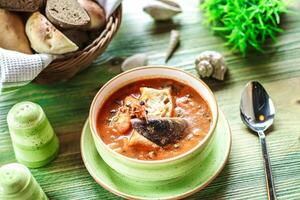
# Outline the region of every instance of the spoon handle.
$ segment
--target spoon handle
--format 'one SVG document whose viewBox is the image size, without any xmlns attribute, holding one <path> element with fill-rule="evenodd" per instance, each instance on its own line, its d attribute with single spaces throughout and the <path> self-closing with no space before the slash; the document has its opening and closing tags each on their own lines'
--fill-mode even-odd
<svg viewBox="0 0 300 200">
<path fill-rule="evenodd" d="M 260 131 L 259 133 L 258 131 L 259 138 L 261 145 L 262 149 L 262 153 L 264 162 L 265 171 L 267 187 L 268 197 L 269 200 L 276 200 L 275 188 L 273 178 L 272 176 L 271 165 L 267 148 L 266 140 L 264 132 Z"/>
</svg>

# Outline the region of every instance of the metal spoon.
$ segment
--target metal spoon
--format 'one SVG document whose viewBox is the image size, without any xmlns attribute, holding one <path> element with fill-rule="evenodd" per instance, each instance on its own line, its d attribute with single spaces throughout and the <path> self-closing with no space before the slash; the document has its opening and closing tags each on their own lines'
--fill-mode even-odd
<svg viewBox="0 0 300 200">
<path fill-rule="evenodd" d="M 272 125 L 274 119 L 275 113 L 275 109 L 272 101 L 267 93 L 263 87 L 259 82 L 254 81 L 250 81 L 246 86 L 242 94 L 240 105 L 240 112 L 241 118 L 246 125 L 252 130 L 258 134 L 262 149 L 262 155 L 263 155 L 265 171 L 267 187 L 268 195 L 268 199 L 272 200 L 276 200 L 275 188 L 272 176 L 270 159 L 269 158 L 264 131 Z"/>
</svg>

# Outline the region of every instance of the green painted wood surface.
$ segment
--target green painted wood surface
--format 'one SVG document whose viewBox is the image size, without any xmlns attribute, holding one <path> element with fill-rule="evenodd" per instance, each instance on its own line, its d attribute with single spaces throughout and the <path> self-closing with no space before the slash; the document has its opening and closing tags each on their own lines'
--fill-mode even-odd
<svg viewBox="0 0 300 200">
<path fill-rule="evenodd" d="M 119 72 L 119 62 L 121 58 L 137 53 L 145 52 L 150 56 L 150 64 L 164 64 L 164 50 L 168 43 L 169 31 L 174 28 L 181 30 L 181 46 L 167 64 L 178 67 L 196 74 L 193 64 L 195 58 L 202 50 L 216 50 L 224 53 L 229 69 L 225 82 L 206 80 L 216 95 L 219 105 L 227 117 L 232 128 L 233 140 L 232 150 L 228 163 L 220 176 L 202 191 L 188 198 L 189 199 L 266 199 L 264 175 L 260 148 L 257 137 L 249 132 L 241 122 L 239 114 L 239 103 L 240 95 L 245 84 L 250 80 L 259 80 L 265 86 L 272 98 L 276 107 L 276 115 L 275 124 L 267 137 L 278 199 L 300 199 L 300 53 L 300 20 L 299 15 L 289 15 L 285 17 L 282 24 L 285 31 L 278 38 L 278 42 L 267 45 L 265 54 L 250 53 L 246 58 L 231 53 L 223 44 L 223 40 L 215 35 L 206 27 L 201 24 L 201 13 L 197 8 L 197 1 L 187 0 L 181 2 L 184 12 L 175 18 L 173 23 L 154 23 L 141 9 L 145 1 L 125 0 L 124 5 L 124 17 L 120 31 L 107 50 L 92 66 L 69 81 L 52 85 L 38 85 L 33 83 L 12 94 L 0 96 L 0 164 L 15 162 L 14 155 L 6 122 L 6 115 L 9 109 L 17 102 L 27 100 L 37 102 L 43 107 L 61 142 L 61 149 L 58 157 L 51 165 L 38 169 L 31 170 L 34 175 L 50 199 L 120 199 L 95 183 L 86 170 L 81 159 L 79 144 L 81 129 L 88 115 L 89 106 L 93 97 L 100 87 L 104 83 Z M 292 8 L 299 13 L 300 7 L 298 3 Z"/>
</svg>

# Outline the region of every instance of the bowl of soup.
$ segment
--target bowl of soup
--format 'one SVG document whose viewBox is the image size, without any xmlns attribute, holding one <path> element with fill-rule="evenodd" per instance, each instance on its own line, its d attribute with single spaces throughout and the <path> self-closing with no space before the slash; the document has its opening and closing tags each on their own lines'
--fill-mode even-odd
<svg viewBox="0 0 300 200">
<path fill-rule="evenodd" d="M 172 67 L 156 66 L 151 67 L 147 66 L 133 69 L 122 73 L 109 81 L 98 91 L 91 105 L 89 117 L 90 127 L 96 148 L 103 160 L 113 169 L 124 176 L 141 181 L 166 181 L 181 177 L 187 174 L 200 164 L 207 155 L 203 149 L 208 145 L 212 138 L 216 127 L 218 116 L 218 109 L 216 100 L 213 94 L 207 85 L 199 79 L 187 72 Z"/>
</svg>

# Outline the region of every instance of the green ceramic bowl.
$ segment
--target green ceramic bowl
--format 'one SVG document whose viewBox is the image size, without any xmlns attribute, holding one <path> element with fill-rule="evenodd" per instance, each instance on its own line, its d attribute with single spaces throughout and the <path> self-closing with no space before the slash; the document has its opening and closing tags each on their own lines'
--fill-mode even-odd
<svg viewBox="0 0 300 200">
<path fill-rule="evenodd" d="M 184 176 L 191 172 L 194 168 L 198 166 L 203 159 L 197 159 L 198 156 L 205 157 L 202 153 L 203 150 L 210 142 L 215 130 L 218 118 L 218 109 L 215 97 L 206 84 L 192 75 L 184 71 L 171 67 L 156 66 L 152 67 L 142 67 L 127 71 L 113 78 L 102 87 L 96 95 L 91 105 L 89 119 L 90 127 L 96 148 L 103 160 L 113 169 L 123 175 L 133 179 L 137 179 L 141 181 L 166 181 Z M 186 84 L 195 89 L 208 103 L 212 113 L 212 123 L 211 128 L 205 138 L 199 142 L 199 144 L 189 151 L 185 153 L 169 159 L 148 161 L 150 160 L 140 160 L 127 157 L 112 150 L 103 142 L 96 129 L 96 120 L 99 110 L 110 95 L 125 85 L 148 78 L 169 78 Z"/>
</svg>

